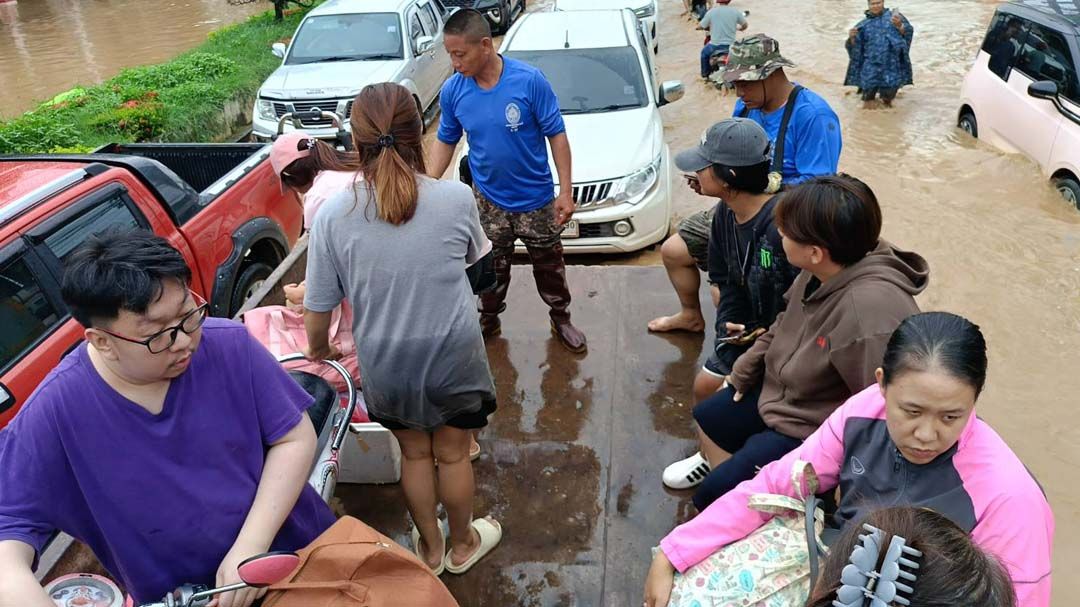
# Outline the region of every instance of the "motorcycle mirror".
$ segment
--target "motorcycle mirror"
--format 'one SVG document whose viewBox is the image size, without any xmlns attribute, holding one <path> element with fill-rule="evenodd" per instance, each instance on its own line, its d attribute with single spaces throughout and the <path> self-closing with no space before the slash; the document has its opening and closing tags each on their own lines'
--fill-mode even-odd
<svg viewBox="0 0 1080 607">
<path fill-rule="evenodd" d="M 249 558 L 240 563 L 238 570 L 239 577 L 249 586 L 257 588 L 264 588 L 286 579 L 297 567 L 300 562 L 300 558 L 295 552 L 281 551 L 260 554 Z"/>
</svg>

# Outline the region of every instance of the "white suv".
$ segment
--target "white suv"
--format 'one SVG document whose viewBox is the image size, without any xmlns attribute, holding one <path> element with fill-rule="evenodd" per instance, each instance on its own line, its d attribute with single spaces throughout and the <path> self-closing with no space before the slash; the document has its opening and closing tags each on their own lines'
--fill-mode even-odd
<svg viewBox="0 0 1080 607">
<path fill-rule="evenodd" d="M 1046 2 L 1042 0 L 1016 0 L 1000 5 L 992 20 L 982 46 L 962 85 L 958 127 L 1006 151 L 1023 153 L 1036 162 L 1066 200 L 1080 207 L 1080 50 L 1080 14 L 1072 2 Z"/>
<path fill-rule="evenodd" d="M 557 95 L 573 157 L 573 195 L 577 209 L 562 238 L 566 253 L 631 252 L 656 243 L 668 236 L 671 213 L 671 181 L 670 152 L 664 141 L 664 129 L 658 106 L 680 99 L 684 91 L 681 81 L 657 82 L 654 57 L 645 27 L 630 10 L 529 13 L 519 20 L 506 36 L 500 50 L 504 56 L 530 63 L 543 71 Z"/>
<path fill-rule="evenodd" d="M 329 0 L 309 13 L 300 24 L 288 47 L 280 43 L 274 45 L 273 52 L 284 62 L 262 85 L 254 108 L 253 133 L 257 139 L 267 139 L 276 133 L 279 119 L 287 113 L 317 109 L 336 113 L 347 120 L 351 112 L 352 101 L 362 88 L 371 83 L 396 82 L 412 91 L 422 115 L 437 112 L 436 99 L 443 83 L 453 72 L 450 60 L 442 42 L 443 7 L 432 0 Z M 337 131 L 327 118 L 302 122 L 300 127 L 318 137 L 334 137 Z M 291 121 L 284 130 L 292 130 Z"/>
<path fill-rule="evenodd" d="M 614 9 L 619 10 L 625 8 L 633 10 L 635 14 L 646 26 L 646 37 L 651 42 L 654 52 L 658 52 L 657 25 L 658 20 L 659 0 L 556 0 L 554 11 L 568 11 Z"/>
</svg>

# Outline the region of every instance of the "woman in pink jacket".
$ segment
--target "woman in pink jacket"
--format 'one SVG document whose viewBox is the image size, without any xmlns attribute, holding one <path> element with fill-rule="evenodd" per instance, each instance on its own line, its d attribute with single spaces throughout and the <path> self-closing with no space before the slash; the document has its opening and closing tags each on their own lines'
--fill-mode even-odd
<svg viewBox="0 0 1080 607">
<path fill-rule="evenodd" d="M 724 546 L 741 539 L 768 521 L 769 515 L 746 508 L 750 495 L 764 493 L 794 495 L 789 474 L 796 459 L 811 462 L 820 479 L 822 492 L 840 488 L 841 500 L 831 526 L 839 529 L 882 506 L 907 505 L 932 508 L 971 534 L 974 543 L 998 558 L 1010 575 L 1020 607 L 1046 607 L 1050 604 L 1053 515 L 1041 488 L 1009 447 L 991 427 L 974 415 L 975 402 L 985 383 L 987 358 L 984 338 L 976 325 L 958 316 L 940 312 L 916 314 L 903 321 L 888 343 L 882 367 L 875 372 L 878 382 L 849 399 L 799 447 L 721 497 L 692 520 L 680 526 L 662 540 L 649 573 L 645 590 L 645 607 L 664 607 L 668 601 L 675 571 L 684 572 Z"/>
</svg>

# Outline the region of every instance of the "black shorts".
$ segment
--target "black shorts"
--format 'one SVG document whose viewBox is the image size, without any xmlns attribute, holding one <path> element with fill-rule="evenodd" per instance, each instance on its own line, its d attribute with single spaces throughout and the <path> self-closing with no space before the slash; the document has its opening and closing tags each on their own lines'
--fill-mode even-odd
<svg viewBox="0 0 1080 607">
<path fill-rule="evenodd" d="M 472 430 L 484 428 L 488 425 L 488 417 L 497 410 L 497 402 L 493 400 L 483 400 L 479 411 L 468 413 L 463 413 L 453 417 L 446 421 L 444 425 L 463 430 Z M 369 412 L 369 417 L 371 421 L 379 424 L 390 430 L 406 430 L 411 428 L 398 422 L 380 418 L 376 415 Z"/>
</svg>

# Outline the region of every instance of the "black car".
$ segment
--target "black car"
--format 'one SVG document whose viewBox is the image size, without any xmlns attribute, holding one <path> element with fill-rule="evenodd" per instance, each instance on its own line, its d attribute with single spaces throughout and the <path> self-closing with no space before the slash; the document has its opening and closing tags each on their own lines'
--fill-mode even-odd
<svg viewBox="0 0 1080 607">
<path fill-rule="evenodd" d="M 443 5 L 448 13 L 456 9 L 473 9 L 482 13 L 490 23 L 494 34 L 504 34 L 518 17 L 526 11 L 526 0 L 438 0 L 438 4 Z"/>
</svg>

